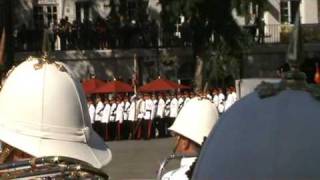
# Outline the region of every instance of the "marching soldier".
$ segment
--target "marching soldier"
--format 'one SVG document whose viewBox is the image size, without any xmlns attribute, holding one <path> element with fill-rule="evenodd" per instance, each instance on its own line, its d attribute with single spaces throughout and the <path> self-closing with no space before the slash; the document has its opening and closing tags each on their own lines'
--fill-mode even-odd
<svg viewBox="0 0 320 180">
<path fill-rule="evenodd" d="M 130 106 L 128 110 L 128 129 L 129 137 L 127 138 L 132 139 L 134 138 L 134 124 L 137 120 L 136 113 L 136 97 L 135 97 L 131 99 Z"/>
<path fill-rule="evenodd" d="M 219 103 L 223 102 L 224 100 L 225 102 L 225 96 L 222 89 L 220 87 L 218 90 Z"/>
<path fill-rule="evenodd" d="M 164 113 L 166 104 L 163 98 L 163 94 L 159 94 L 158 104 L 157 108 L 155 121 L 156 121 L 157 126 L 156 126 L 159 132 L 159 136 L 157 137 L 165 137 L 165 122 Z"/>
<path fill-rule="evenodd" d="M 170 109 L 170 113 L 169 118 L 170 116 L 169 125 L 170 127 L 173 123 L 176 117 L 177 117 L 179 105 L 177 98 L 176 99 L 175 95 L 171 95 Z"/>
<path fill-rule="evenodd" d="M 91 125 L 92 123 L 92 127 L 94 127 L 95 112 L 95 108 L 93 102 L 91 98 L 88 98 L 87 101 L 89 114 Z"/>
<path fill-rule="evenodd" d="M 110 117 L 111 107 L 109 99 L 106 97 L 104 101 L 104 108 L 102 112 L 103 116 L 102 117 L 102 122 L 104 130 L 103 136 L 104 140 L 109 140 L 109 136 L 108 125 Z"/>
<path fill-rule="evenodd" d="M 144 96 L 145 106 L 145 110 L 143 118 L 142 128 L 143 136 L 144 139 L 150 139 L 153 135 L 152 118 L 152 112 L 154 108 L 154 105 L 151 99 L 149 94 L 145 94 Z"/>
<path fill-rule="evenodd" d="M 0 163 L 5 163 L 22 160 L 21 158 L 27 159 L 54 156 L 62 156 L 79 160 L 87 163 L 96 168 L 100 168 L 109 163 L 112 157 L 111 152 L 105 144 L 103 140 L 98 136 L 92 128 L 85 97 L 80 84 L 73 76 L 72 73 L 65 64 L 58 62 L 49 62 L 41 58 L 30 58 L 13 70 L 6 80 L 0 93 L 0 139 L 3 144 L 3 150 L 0 155 Z M 9 102 L 20 102 L 14 106 L 19 109 L 19 113 L 12 113 L 12 106 L 8 106 Z M 29 173 L 33 173 L 37 167 L 35 167 Z M 17 94 L 18 89 L 23 89 L 23 90 Z"/>
<path fill-rule="evenodd" d="M 227 111 L 232 105 L 234 103 L 232 95 L 232 92 L 230 88 L 227 88 L 227 98 L 225 102 L 224 111 Z"/>
<path fill-rule="evenodd" d="M 185 180 L 189 179 L 187 173 L 190 169 L 193 164 L 200 153 L 201 147 L 215 125 L 218 120 L 218 114 L 216 109 L 213 103 L 207 99 L 192 98 L 182 109 L 178 115 L 174 123 L 169 129 L 174 133 L 176 137 L 176 141 L 174 149 L 174 157 L 182 157 L 179 168 L 175 170 L 167 172 L 163 177 L 162 174 L 162 169 L 159 170 L 158 179 L 167 180 Z"/>
<path fill-rule="evenodd" d="M 213 96 L 213 103 L 214 103 L 217 108 L 218 106 L 220 102 L 219 103 L 219 98 L 217 89 L 213 89 L 213 94 L 212 92 Z"/>
<path fill-rule="evenodd" d="M 117 105 L 116 111 L 116 115 L 115 119 L 116 123 L 116 132 L 117 136 L 116 136 L 118 140 L 121 140 L 122 138 L 123 131 L 122 133 L 123 120 L 124 104 L 124 103 L 121 99 L 121 97 L 117 97 L 116 101 Z"/>
<path fill-rule="evenodd" d="M 178 111 L 179 113 L 182 108 L 184 104 L 184 99 L 180 92 L 179 91 L 177 96 L 178 98 Z"/>
<path fill-rule="evenodd" d="M 206 98 L 210 100 L 211 101 L 212 101 L 212 97 L 213 98 L 210 92 L 211 91 L 205 91 Z"/>
<path fill-rule="evenodd" d="M 169 133 L 167 129 L 168 129 L 170 122 L 170 106 L 171 100 L 169 95 L 167 93 L 165 96 L 165 106 L 164 113 L 164 117 L 165 123 L 164 121 L 165 136 L 169 136 Z"/>
<path fill-rule="evenodd" d="M 135 124 L 134 127 L 134 136 L 137 138 L 135 139 L 140 139 L 141 137 L 142 125 L 145 112 L 145 101 L 142 95 L 139 95 L 139 98 L 137 102 L 136 110 L 137 116 L 137 121 L 133 124 Z"/>
<path fill-rule="evenodd" d="M 190 97 L 188 92 L 186 92 L 188 91 L 184 92 L 184 106 L 190 99 Z"/>
<path fill-rule="evenodd" d="M 127 96 L 124 97 L 124 101 L 123 104 L 124 102 L 123 118 L 123 138 L 125 139 L 129 139 L 130 130 L 129 123 L 130 125 L 129 116 L 129 112 L 131 105 Z"/>
<path fill-rule="evenodd" d="M 237 96 L 235 87 L 232 86 L 231 89 L 231 94 L 232 96 L 233 102 L 234 104 L 237 100 Z"/>
<path fill-rule="evenodd" d="M 110 102 L 111 106 L 110 110 L 110 114 L 108 126 L 108 130 L 107 130 L 109 134 L 109 139 L 111 140 L 115 140 L 116 134 L 116 116 L 117 104 L 114 98 L 112 98 Z"/>
<path fill-rule="evenodd" d="M 96 97 L 96 104 L 95 115 L 95 119 L 94 126 L 96 131 L 100 136 L 101 137 L 103 138 L 105 135 L 103 133 L 102 119 L 102 114 L 103 116 L 102 112 L 104 107 L 104 103 L 103 105 L 101 98 L 99 97 L 100 96 Z"/>
<path fill-rule="evenodd" d="M 157 125 L 156 116 L 158 104 L 158 100 L 156 95 L 154 94 L 153 93 L 152 98 L 153 106 L 151 116 L 152 124 L 152 128 L 153 134 L 152 132 L 152 137 L 155 137 L 159 135 L 159 132 L 157 128 L 156 129 Z"/>
</svg>

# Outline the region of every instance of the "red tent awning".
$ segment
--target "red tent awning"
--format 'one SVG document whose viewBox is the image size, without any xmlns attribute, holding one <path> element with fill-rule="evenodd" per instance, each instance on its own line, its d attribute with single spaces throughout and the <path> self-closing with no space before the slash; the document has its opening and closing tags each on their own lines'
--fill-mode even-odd
<svg viewBox="0 0 320 180">
<path fill-rule="evenodd" d="M 189 89 L 190 87 L 176 83 L 172 81 L 166 79 L 160 78 L 159 78 L 139 88 L 139 91 L 144 92 L 161 91 L 173 90 L 180 89 Z"/>
<path fill-rule="evenodd" d="M 118 93 L 133 92 L 133 88 L 128 84 L 120 81 L 113 81 L 108 83 L 107 83 L 104 85 L 98 88 L 93 92 L 97 93 Z"/>
<path fill-rule="evenodd" d="M 95 90 L 99 87 L 105 84 L 106 83 L 101 80 L 97 79 L 90 79 L 88 80 L 84 80 L 86 81 L 82 82 L 82 84 L 85 94 L 89 94 L 94 93 L 94 89 Z"/>
</svg>

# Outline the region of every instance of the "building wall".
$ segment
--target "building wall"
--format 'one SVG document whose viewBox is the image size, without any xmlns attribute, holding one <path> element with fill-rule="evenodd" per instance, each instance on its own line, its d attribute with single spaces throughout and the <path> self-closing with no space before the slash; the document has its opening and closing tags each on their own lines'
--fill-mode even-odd
<svg viewBox="0 0 320 180">
<path fill-rule="evenodd" d="M 319 23 L 318 14 L 318 0 L 303 0 L 301 6 L 301 19 L 302 23 L 306 24 Z"/>
<path fill-rule="evenodd" d="M 130 50 L 105 50 L 83 51 L 56 51 L 51 54 L 52 58 L 67 63 L 78 79 L 84 79 L 89 77 L 90 75 L 94 74 L 99 78 L 105 80 L 111 80 L 116 77 L 116 78 L 120 77 L 125 81 L 129 80 L 132 76 L 134 70 L 133 62 L 134 64 L 134 55 L 136 54 L 138 58 L 137 59 L 140 65 L 141 77 L 142 81 L 146 82 L 159 76 L 159 74 L 164 75 L 171 79 L 176 79 L 189 80 L 193 78 L 193 73 L 194 69 L 189 65 L 192 60 L 192 51 L 189 49 L 160 49 L 159 52 L 155 49 L 132 49 Z M 19 52 L 15 54 L 17 62 L 23 61 L 29 56 L 39 57 L 42 55 L 37 52 Z M 162 60 L 165 57 L 174 57 L 175 61 L 172 65 L 168 66 L 164 64 Z M 190 68 L 185 68 L 186 65 Z M 180 70 L 182 66 L 183 70 Z"/>
<path fill-rule="evenodd" d="M 266 10 L 264 17 L 266 25 L 267 24 L 280 24 L 280 0 L 269 0 L 269 3 L 267 5 L 267 12 Z"/>
<path fill-rule="evenodd" d="M 318 10 L 319 1 L 317 0 L 301 0 L 300 10 L 301 14 L 301 23 L 304 24 L 308 24 L 319 23 L 319 19 Z M 266 24 L 281 24 L 280 17 L 281 10 L 280 9 L 280 1 L 282 0 L 268 0 L 267 11 L 266 13 L 265 11 L 265 20 Z"/>
</svg>

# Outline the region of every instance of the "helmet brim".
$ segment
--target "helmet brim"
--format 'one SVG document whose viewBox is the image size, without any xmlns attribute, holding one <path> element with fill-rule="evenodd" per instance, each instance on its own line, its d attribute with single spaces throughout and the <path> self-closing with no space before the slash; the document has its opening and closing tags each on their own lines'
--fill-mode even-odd
<svg viewBox="0 0 320 180">
<path fill-rule="evenodd" d="M 101 168 L 106 165 L 111 161 L 112 157 L 111 151 L 108 147 L 97 134 L 93 131 L 91 131 L 90 138 L 88 138 L 87 143 L 76 142 L 59 140 L 46 139 L 33 136 L 26 135 L 6 129 L 7 128 L 0 127 L 0 140 L 5 143 L 35 157 L 54 156 L 64 156 L 73 158 L 87 162 L 96 168 Z"/>
</svg>

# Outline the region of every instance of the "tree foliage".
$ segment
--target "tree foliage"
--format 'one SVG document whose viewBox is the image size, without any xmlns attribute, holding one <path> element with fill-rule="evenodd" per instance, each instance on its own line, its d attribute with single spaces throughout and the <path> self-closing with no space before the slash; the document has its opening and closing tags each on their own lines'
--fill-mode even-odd
<svg viewBox="0 0 320 180">
<path fill-rule="evenodd" d="M 195 50 L 201 50 L 207 46 L 210 38 L 213 33 L 217 41 L 223 40 L 230 46 L 237 48 L 241 48 L 241 42 L 239 38 L 241 36 L 241 32 L 239 27 L 236 23 L 232 15 L 231 10 L 232 12 L 231 0 L 187 0 L 189 1 L 181 0 L 161 0 L 162 8 L 163 11 L 162 14 L 164 25 L 168 25 L 171 26 L 179 20 L 179 16 L 182 15 L 188 20 L 190 20 L 191 26 L 193 33 L 193 42 Z"/>
<path fill-rule="evenodd" d="M 203 80 L 208 81 L 213 77 L 212 72 L 214 70 L 214 74 L 224 75 L 229 69 L 220 70 L 227 64 L 237 64 L 233 62 L 227 62 L 236 59 L 236 57 L 241 57 L 242 48 L 244 47 L 246 42 L 241 29 L 236 22 L 232 14 L 232 9 L 235 2 L 231 0 L 187 0 L 189 1 L 181 0 L 160 0 L 162 7 L 162 14 L 163 26 L 171 27 L 179 21 L 179 16 L 184 16 L 186 20 L 190 23 L 190 27 L 192 31 L 192 46 L 197 64 L 195 72 L 195 81 L 196 89 L 200 90 L 203 86 Z M 208 55 L 208 50 L 217 52 L 215 56 Z M 214 41 L 212 41 L 212 37 L 214 37 Z M 196 84 L 198 80 L 200 83 Z"/>
</svg>

